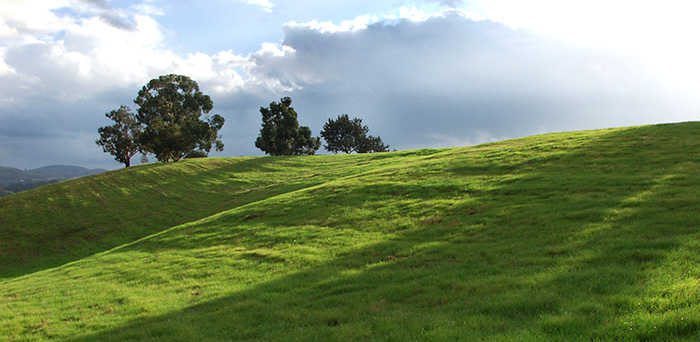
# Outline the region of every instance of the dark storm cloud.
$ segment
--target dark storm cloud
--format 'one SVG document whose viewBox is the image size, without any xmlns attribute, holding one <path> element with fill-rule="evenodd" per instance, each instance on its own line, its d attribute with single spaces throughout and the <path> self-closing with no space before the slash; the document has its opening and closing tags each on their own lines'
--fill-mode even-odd
<svg viewBox="0 0 700 342">
<path fill-rule="evenodd" d="M 45 94 L 36 94 L 25 97 L 22 103 L 3 103 L 0 107 L 2 111 L 0 118 L 0 165 L 24 168 L 33 168 L 55 164 L 69 164 L 90 167 L 114 168 L 111 156 L 104 153 L 94 142 L 98 137 L 97 128 L 112 123 L 103 115 L 110 110 L 118 108 L 120 99 L 128 99 L 134 91 L 115 88 L 107 91 L 87 101 L 74 100 L 68 101 Z"/>
<path fill-rule="evenodd" d="M 131 22 L 124 18 L 120 16 L 114 11 L 110 11 L 101 14 L 100 17 L 103 21 L 116 28 L 133 31 L 137 30 L 136 29 L 135 25 Z"/>
<path fill-rule="evenodd" d="M 136 30 L 135 25 L 131 22 L 124 16 L 119 14 L 117 10 L 110 6 L 106 0 L 82 0 L 80 1 L 96 9 L 99 13 L 99 17 L 105 22 L 111 26 L 121 29 L 132 31 Z"/>
<path fill-rule="evenodd" d="M 663 121 L 658 112 L 673 107 L 673 100 L 627 60 L 545 39 L 528 31 L 516 30 L 488 21 L 471 21 L 455 11 L 420 22 L 404 20 L 392 25 L 380 22 L 361 30 L 330 33 L 303 26 L 286 26 L 284 44 L 295 50 L 294 54 L 257 56 L 251 74 L 261 79 L 278 78 L 282 84 L 300 86 L 293 95 L 301 120 L 306 115 L 313 131 L 318 132 L 326 119 L 344 113 L 363 118 L 372 130 L 398 149 L 472 144 L 492 140 L 560 130 L 582 129 Z"/>
</svg>

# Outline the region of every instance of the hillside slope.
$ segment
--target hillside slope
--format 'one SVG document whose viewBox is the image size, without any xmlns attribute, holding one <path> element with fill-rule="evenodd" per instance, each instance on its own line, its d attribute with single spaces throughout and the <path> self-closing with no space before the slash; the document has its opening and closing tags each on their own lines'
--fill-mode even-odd
<svg viewBox="0 0 700 342">
<path fill-rule="evenodd" d="M 312 158 L 214 158 L 183 160 L 177 163 L 143 165 L 81 178 L 18 194 L 0 201 L 0 258 L 4 264 L 0 271 L 0 279 L 58 265 L 125 244 L 180 224 L 201 219 L 222 211 L 320 183 L 366 169 L 372 160 L 379 166 L 385 157 L 380 155 L 358 155 L 345 158 L 337 156 L 316 156 Z M 412 157 L 430 151 L 400 153 L 409 161 Z"/>
<path fill-rule="evenodd" d="M 700 334 L 700 209 L 697 171 L 700 164 L 700 123 L 686 123 L 543 135 L 466 148 L 364 155 L 274 158 L 210 159 L 124 170 L 51 186 L 0 201 L 0 220 L 16 211 L 25 210 L 0 224 L 3 256 L 24 277 L 7 274 L 0 286 L 0 335 L 9 340 L 129 341 L 252 340 L 400 340 L 637 341 L 696 340 Z M 63 234 L 90 238 L 64 239 L 67 249 L 52 241 Z M 78 261 L 27 275 L 31 271 L 70 260 Z M 33 209 L 47 215 L 59 211 L 44 221 Z M 7 222 L 24 222 L 8 230 Z M 96 228 L 100 234 L 83 235 Z"/>
</svg>

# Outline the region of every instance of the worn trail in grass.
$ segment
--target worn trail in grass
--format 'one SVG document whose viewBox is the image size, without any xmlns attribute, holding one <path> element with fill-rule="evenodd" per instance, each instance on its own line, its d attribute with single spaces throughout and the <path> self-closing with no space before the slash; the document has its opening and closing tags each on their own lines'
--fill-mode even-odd
<svg viewBox="0 0 700 342">
<path fill-rule="evenodd" d="M 73 341 L 306 340 L 622 340 L 635 341 L 696 340 L 700 335 L 700 264 L 698 224 L 700 220 L 696 171 L 700 165 L 700 124 L 688 123 L 544 135 L 467 148 L 357 156 L 326 156 L 268 159 L 270 170 L 280 169 L 275 163 L 295 163 L 319 180 L 242 202 L 212 216 L 170 228 L 97 255 L 0 283 L 0 335 L 12 340 L 45 340 L 59 338 Z M 313 169 L 321 161 L 328 164 L 327 175 Z"/>
</svg>

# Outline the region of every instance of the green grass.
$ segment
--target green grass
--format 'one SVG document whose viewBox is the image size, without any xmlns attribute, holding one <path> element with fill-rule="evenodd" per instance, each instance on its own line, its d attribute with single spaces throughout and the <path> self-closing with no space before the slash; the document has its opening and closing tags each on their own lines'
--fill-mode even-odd
<svg viewBox="0 0 700 342">
<path fill-rule="evenodd" d="M 53 185 L 0 199 L 0 340 L 19 341 L 65 340 L 70 341 L 258 341 L 281 340 L 429 341 L 458 340 L 493 341 L 693 341 L 700 338 L 700 190 L 697 174 L 700 167 L 700 123 L 683 123 L 543 135 L 466 148 L 426 150 L 365 155 L 207 159 L 142 166 Z"/>
</svg>

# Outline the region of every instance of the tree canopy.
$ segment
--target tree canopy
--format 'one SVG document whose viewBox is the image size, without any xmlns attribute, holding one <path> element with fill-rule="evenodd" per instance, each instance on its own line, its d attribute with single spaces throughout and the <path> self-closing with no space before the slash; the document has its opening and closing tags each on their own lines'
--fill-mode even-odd
<svg viewBox="0 0 700 342">
<path fill-rule="evenodd" d="M 357 152 L 358 145 L 358 141 L 361 137 L 366 135 L 368 131 L 368 127 L 362 125 L 362 120 L 357 118 L 352 119 L 351 120 L 347 114 L 339 115 L 336 120 L 330 119 L 325 123 L 321 132 L 321 135 L 326 142 L 325 149 L 333 153 L 342 152 L 346 153 Z"/>
<path fill-rule="evenodd" d="M 197 150 L 207 154 L 214 145 L 217 151 L 223 151 L 223 145 L 218 134 L 224 123 L 224 118 L 217 114 L 210 117 L 206 115 L 213 109 L 213 103 L 211 98 L 200 91 L 198 84 L 187 76 L 169 74 L 152 80 L 140 90 L 137 97 L 133 102 L 139 106 L 136 116 L 144 131 L 139 136 L 138 141 L 143 151 L 153 153 L 158 161 L 165 162 L 172 160 L 176 161 Z"/>
<path fill-rule="evenodd" d="M 321 147 L 320 137 L 311 137 L 312 133 L 308 126 L 299 126 L 296 112 L 291 106 L 292 100 L 288 97 L 283 97 L 279 103 L 273 101 L 268 108 L 261 107 L 260 112 L 262 115 L 262 127 L 259 135 L 255 142 L 255 146 L 270 155 L 313 155 Z"/>
<path fill-rule="evenodd" d="M 389 145 L 385 145 L 379 137 L 367 136 L 369 130 L 367 126 L 362 124 L 362 119 L 356 118 L 350 119 L 347 114 L 341 114 L 336 120 L 330 119 L 324 125 L 321 135 L 326 142 L 325 149 L 330 152 L 337 153 L 339 152 L 350 153 L 354 152 L 361 153 L 384 152 L 389 150 Z"/>
<path fill-rule="evenodd" d="M 362 136 L 358 142 L 357 153 L 366 153 L 385 152 L 389 152 L 390 145 L 384 144 L 379 136 L 375 137 L 370 135 L 371 136 Z"/>
<path fill-rule="evenodd" d="M 100 146 L 102 146 L 104 151 L 113 155 L 118 162 L 125 164 L 125 167 L 129 167 L 131 158 L 139 152 L 140 148 L 137 141 L 142 129 L 135 116 L 131 111 L 129 107 L 122 105 L 118 110 L 114 110 L 104 115 L 115 122 L 112 126 L 99 127 L 100 138 L 95 142 Z"/>
</svg>

